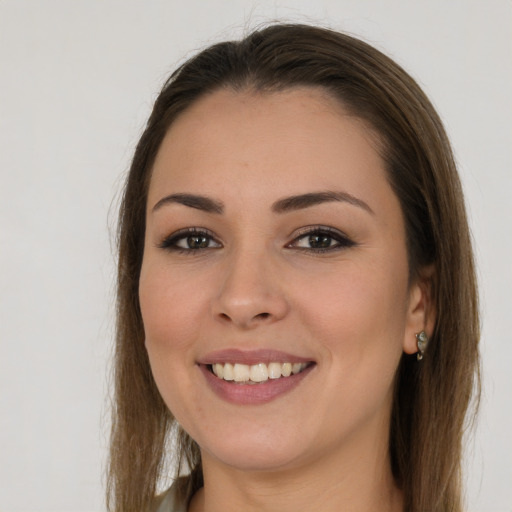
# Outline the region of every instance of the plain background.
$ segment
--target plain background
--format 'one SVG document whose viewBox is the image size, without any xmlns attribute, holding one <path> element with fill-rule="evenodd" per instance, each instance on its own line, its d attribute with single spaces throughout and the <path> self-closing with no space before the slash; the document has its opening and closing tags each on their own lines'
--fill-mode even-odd
<svg viewBox="0 0 512 512">
<path fill-rule="evenodd" d="M 108 430 L 108 360 L 112 342 L 114 249 L 112 244 L 119 187 L 153 100 L 168 73 L 185 58 L 208 43 L 238 36 L 261 23 L 274 19 L 320 23 L 358 35 L 394 57 L 420 82 L 439 110 L 452 140 L 466 193 L 475 242 L 482 296 L 484 392 L 480 421 L 467 456 L 468 510 L 478 512 L 512 512 L 512 354 L 510 330 L 512 277 L 512 123 L 512 2 L 508 0 L 423 1 L 405 0 L 202 1 L 60 0 L 0 0 L 0 509 L 4 511 L 103 511 L 103 472 Z"/>
</svg>

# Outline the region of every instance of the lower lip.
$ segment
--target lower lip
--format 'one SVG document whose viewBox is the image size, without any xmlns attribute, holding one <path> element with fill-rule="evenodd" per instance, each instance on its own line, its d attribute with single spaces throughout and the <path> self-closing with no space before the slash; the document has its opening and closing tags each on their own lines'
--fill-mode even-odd
<svg viewBox="0 0 512 512">
<path fill-rule="evenodd" d="M 208 366 L 200 363 L 199 368 L 203 374 L 209 387 L 221 398 L 226 401 L 234 404 L 243 405 L 254 405 L 267 403 L 295 389 L 309 374 L 315 365 L 313 364 L 308 367 L 300 373 L 276 379 L 269 379 L 263 383 L 251 384 L 236 383 L 233 381 L 226 381 L 217 377 L 210 371 Z"/>
</svg>

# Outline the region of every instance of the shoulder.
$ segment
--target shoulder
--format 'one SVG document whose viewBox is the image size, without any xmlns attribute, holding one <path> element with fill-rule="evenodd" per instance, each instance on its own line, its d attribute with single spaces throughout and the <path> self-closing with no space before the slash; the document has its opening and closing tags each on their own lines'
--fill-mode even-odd
<svg viewBox="0 0 512 512">
<path fill-rule="evenodd" d="M 175 482 L 169 489 L 162 494 L 157 497 L 153 508 L 151 512 L 187 512 L 187 508 L 185 503 L 179 503 L 177 497 L 177 483 Z"/>
</svg>

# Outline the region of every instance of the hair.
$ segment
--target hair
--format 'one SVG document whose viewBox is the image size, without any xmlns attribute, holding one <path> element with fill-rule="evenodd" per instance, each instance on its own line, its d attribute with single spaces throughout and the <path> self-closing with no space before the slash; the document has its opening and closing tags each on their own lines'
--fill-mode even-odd
<svg viewBox="0 0 512 512">
<path fill-rule="evenodd" d="M 115 387 L 107 493 L 107 509 L 122 512 L 150 509 L 162 477 L 168 470 L 169 451 L 174 451 L 178 470 L 188 467 L 191 471 L 182 489 L 184 500 L 202 485 L 201 457 L 197 444 L 178 426 L 156 388 L 145 347 L 138 289 L 144 246 L 146 204 L 153 163 L 165 134 L 175 119 L 203 96 L 223 88 L 260 93 L 278 92 L 296 87 L 315 87 L 327 91 L 352 115 L 365 121 L 378 136 L 380 151 L 390 183 L 399 200 L 404 216 L 410 275 L 412 279 L 428 266 L 435 268 L 430 285 L 436 312 L 435 327 L 424 359 L 419 364 L 414 356 L 403 354 L 396 374 L 389 437 L 391 468 L 397 485 L 403 490 L 404 510 L 411 512 L 461 512 L 463 499 L 461 480 L 462 441 L 468 418 L 474 418 L 479 397 L 479 317 L 474 262 L 462 190 L 450 145 L 439 116 L 416 82 L 396 62 L 361 40 L 327 29 L 305 25 L 275 24 L 253 32 L 241 40 L 214 44 L 189 60 L 170 76 L 160 93 L 137 146 L 126 182 L 119 216 L 118 245 L 117 332 L 114 369 Z"/>
</svg>

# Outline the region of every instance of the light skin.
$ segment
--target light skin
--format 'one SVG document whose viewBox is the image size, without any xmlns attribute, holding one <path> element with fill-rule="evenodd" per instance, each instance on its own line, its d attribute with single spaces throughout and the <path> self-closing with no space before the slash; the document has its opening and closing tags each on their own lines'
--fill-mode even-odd
<svg viewBox="0 0 512 512">
<path fill-rule="evenodd" d="M 394 376 L 402 354 L 416 352 L 415 333 L 432 328 L 433 316 L 425 280 L 421 277 L 410 282 L 402 211 L 384 170 L 375 135 L 363 122 L 345 112 L 338 102 L 319 89 L 300 88 L 273 93 L 217 91 L 197 101 L 171 125 L 155 161 L 148 196 L 146 236 L 139 292 L 149 357 L 156 384 L 173 415 L 201 448 L 205 487 L 194 496 L 189 511 L 306 511 L 318 506 L 321 495 L 322 512 L 400 511 L 403 499 L 393 480 L 388 455 L 388 435 Z M 267 349 L 283 351 L 314 362 L 312 370 L 290 391 L 264 404 L 235 404 L 220 398 L 207 383 L 197 361 L 214 351 L 234 348 L 244 350 Z"/>
</svg>

